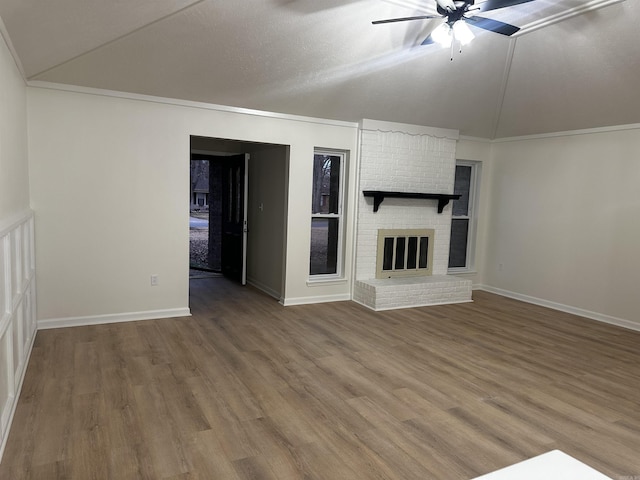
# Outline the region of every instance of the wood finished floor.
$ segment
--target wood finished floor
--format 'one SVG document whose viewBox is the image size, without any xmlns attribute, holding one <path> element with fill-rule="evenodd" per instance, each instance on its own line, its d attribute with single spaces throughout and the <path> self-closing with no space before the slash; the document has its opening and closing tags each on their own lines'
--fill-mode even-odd
<svg viewBox="0 0 640 480">
<path fill-rule="evenodd" d="M 192 317 L 42 331 L 38 332 L 0 471 L 1 479 L 222 479 L 333 479 L 469 479 L 553 449 L 560 449 L 617 480 L 640 479 L 640 334 L 482 292 L 474 292 L 474 303 L 375 313 L 351 302 L 285 308 L 251 288 L 239 288 L 220 278 L 192 280 Z"/>
</svg>

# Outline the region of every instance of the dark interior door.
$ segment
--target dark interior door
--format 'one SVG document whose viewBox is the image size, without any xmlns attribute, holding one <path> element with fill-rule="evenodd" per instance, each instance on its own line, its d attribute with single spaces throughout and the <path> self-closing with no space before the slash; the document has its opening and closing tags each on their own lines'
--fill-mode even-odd
<svg viewBox="0 0 640 480">
<path fill-rule="evenodd" d="M 242 154 L 225 158 L 222 162 L 221 174 L 222 180 L 221 262 L 222 275 L 246 285 L 246 201 L 246 156 Z"/>
</svg>

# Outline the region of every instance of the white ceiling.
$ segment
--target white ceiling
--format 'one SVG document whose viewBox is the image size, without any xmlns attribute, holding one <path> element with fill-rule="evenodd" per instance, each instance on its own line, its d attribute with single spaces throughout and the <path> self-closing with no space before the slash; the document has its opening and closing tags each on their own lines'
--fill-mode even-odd
<svg viewBox="0 0 640 480">
<path fill-rule="evenodd" d="M 464 135 L 494 138 L 636 123 L 640 123 L 640 27 L 640 0 L 616 3 L 510 38 L 476 29 L 477 39 L 450 60 L 450 50 L 418 45 L 436 24 L 429 20 L 372 26 L 372 20 L 434 12 L 435 0 L 56 0 L 0 0 L 0 15 L 28 80 L 38 80 L 347 121 L 366 118 L 457 129 Z M 539 0 L 484 15 L 523 27 L 587 6 L 600 6 L 604 0 Z"/>
</svg>

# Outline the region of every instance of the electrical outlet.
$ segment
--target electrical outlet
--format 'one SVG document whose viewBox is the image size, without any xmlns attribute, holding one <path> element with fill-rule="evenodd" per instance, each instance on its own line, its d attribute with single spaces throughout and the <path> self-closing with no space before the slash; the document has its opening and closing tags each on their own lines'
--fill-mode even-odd
<svg viewBox="0 0 640 480">
<path fill-rule="evenodd" d="M 150 280 L 151 286 L 157 286 L 159 283 L 159 277 L 157 274 L 153 274 L 150 276 Z"/>
<path fill-rule="evenodd" d="M 498 266 L 498 271 L 503 271 L 503 263 L 499 263 Z"/>
</svg>

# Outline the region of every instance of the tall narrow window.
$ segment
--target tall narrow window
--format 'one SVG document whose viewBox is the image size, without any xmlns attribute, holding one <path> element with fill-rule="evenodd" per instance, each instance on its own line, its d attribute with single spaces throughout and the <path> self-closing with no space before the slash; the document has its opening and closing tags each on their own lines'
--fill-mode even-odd
<svg viewBox="0 0 640 480">
<path fill-rule="evenodd" d="M 338 277 L 342 275 L 341 269 L 342 257 L 342 235 L 343 221 L 342 216 L 343 176 L 345 160 L 345 153 L 339 152 L 316 150 L 314 154 L 313 167 L 313 177 L 311 225 L 310 275 L 320 279 L 319 276 Z"/>
<path fill-rule="evenodd" d="M 475 237 L 478 188 L 481 167 L 479 162 L 465 161 L 457 161 L 456 165 L 454 193 L 461 195 L 460 199 L 453 201 L 450 246 L 448 268 L 451 273 L 470 271 L 474 268 Z"/>
</svg>

